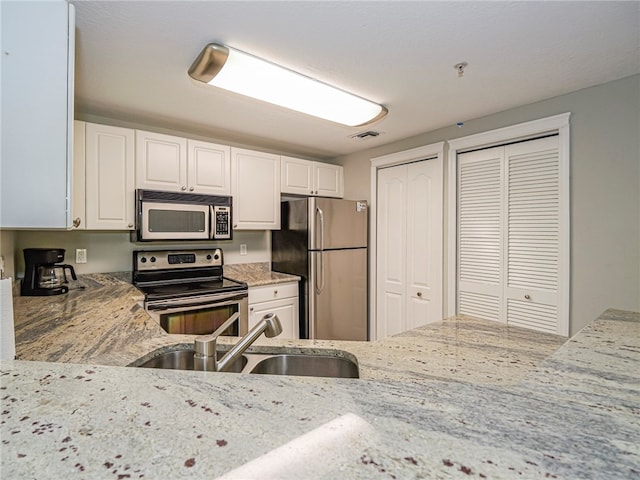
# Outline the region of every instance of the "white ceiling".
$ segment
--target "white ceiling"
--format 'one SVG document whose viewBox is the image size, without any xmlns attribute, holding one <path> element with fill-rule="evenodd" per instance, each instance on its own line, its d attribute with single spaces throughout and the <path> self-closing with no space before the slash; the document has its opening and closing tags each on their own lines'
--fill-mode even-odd
<svg viewBox="0 0 640 480">
<path fill-rule="evenodd" d="M 308 1 L 303 2 L 155 1 L 71 1 L 76 7 L 76 111 L 199 134 L 314 157 L 329 158 L 362 150 L 510 108 L 640 73 L 640 1 L 552 2 Z M 389 109 L 388 117 L 367 128 L 345 127 L 249 99 L 197 83 L 186 74 L 189 67 L 206 43 L 218 42 L 243 50 L 382 104 Z M 369 128 L 382 132 L 378 138 L 355 142 L 350 136 Z M 453 65 L 464 60 L 469 63 L 464 76 L 459 79 Z"/>
</svg>

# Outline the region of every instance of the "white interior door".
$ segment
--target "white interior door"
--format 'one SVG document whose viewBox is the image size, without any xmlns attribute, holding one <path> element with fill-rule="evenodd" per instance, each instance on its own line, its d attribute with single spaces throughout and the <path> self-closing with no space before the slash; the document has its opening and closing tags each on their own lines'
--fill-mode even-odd
<svg viewBox="0 0 640 480">
<path fill-rule="evenodd" d="M 568 202 L 568 189 L 562 185 L 560 171 L 559 137 L 542 138 L 458 155 L 458 313 L 515 325 L 551 333 L 563 334 L 563 325 L 559 317 L 561 299 L 559 295 L 562 263 L 569 260 L 561 258 L 560 251 L 563 229 L 559 218 L 563 202 Z"/>
<path fill-rule="evenodd" d="M 441 162 L 434 160 L 425 160 L 386 168 L 378 170 L 377 212 L 377 276 L 376 300 L 377 335 L 378 339 L 442 319 L 442 203 Z"/>
<path fill-rule="evenodd" d="M 550 333 L 558 333 L 559 318 L 560 248 L 560 213 L 561 191 L 559 168 L 559 140 L 556 136 L 505 146 L 505 156 L 508 182 L 506 196 L 507 203 L 504 260 L 506 268 L 505 275 L 504 310 L 507 323 Z"/>
<path fill-rule="evenodd" d="M 406 223 L 407 217 L 406 213 L 407 181 L 406 165 L 401 165 L 396 167 L 386 168 L 378 170 L 377 217 L 377 286 L 376 298 L 377 338 L 381 339 L 401 332 L 407 329 L 406 324 Z"/>
<path fill-rule="evenodd" d="M 503 242 L 502 233 L 504 218 L 503 205 L 504 147 L 497 147 L 458 155 L 458 170 L 458 313 L 495 321 L 505 321 L 501 315 L 502 287 L 503 268 L 502 263 Z"/>
<path fill-rule="evenodd" d="M 442 185 L 440 181 L 440 163 L 435 161 L 422 161 L 407 165 L 407 222 L 406 261 L 407 287 L 407 328 L 411 329 L 432 322 L 442 320 L 442 210 Z"/>
</svg>

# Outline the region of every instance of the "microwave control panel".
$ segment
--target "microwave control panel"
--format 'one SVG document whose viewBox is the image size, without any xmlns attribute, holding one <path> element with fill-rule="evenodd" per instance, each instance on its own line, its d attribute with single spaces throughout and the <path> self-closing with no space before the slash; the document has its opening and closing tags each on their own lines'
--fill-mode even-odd
<svg viewBox="0 0 640 480">
<path fill-rule="evenodd" d="M 213 235 L 213 239 L 217 239 L 222 240 L 227 239 L 231 239 L 231 208 L 227 206 L 214 206 L 214 216 Z"/>
</svg>

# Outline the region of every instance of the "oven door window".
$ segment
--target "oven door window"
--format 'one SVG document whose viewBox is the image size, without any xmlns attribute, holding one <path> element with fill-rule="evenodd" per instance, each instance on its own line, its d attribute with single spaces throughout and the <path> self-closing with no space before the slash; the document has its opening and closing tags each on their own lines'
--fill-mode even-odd
<svg viewBox="0 0 640 480">
<path fill-rule="evenodd" d="M 200 309 L 178 312 L 160 313 L 160 325 L 168 334 L 183 334 L 204 335 L 212 333 L 226 321 L 230 316 L 239 311 L 239 307 L 238 303 L 226 305 L 204 307 Z M 221 334 L 224 335 L 238 336 L 239 322 L 236 321 L 227 329 Z"/>
</svg>

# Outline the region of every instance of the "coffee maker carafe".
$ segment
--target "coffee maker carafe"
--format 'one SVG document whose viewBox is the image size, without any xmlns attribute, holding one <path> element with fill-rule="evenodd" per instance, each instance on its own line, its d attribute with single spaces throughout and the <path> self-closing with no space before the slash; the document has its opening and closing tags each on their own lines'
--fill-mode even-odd
<svg viewBox="0 0 640 480">
<path fill-rule="evenodd" d="M 77 280 L 75 272 L 71 265 L 61 264 L 64 260 L 65 249 L 28 248 L 23 250 L 25 261 L 25 275 L 21 285 L 21 296 L 43 296 L 63 294 L 68 292 L 66 271 L 69 271 L 73 280 Z"/>
</svg>

